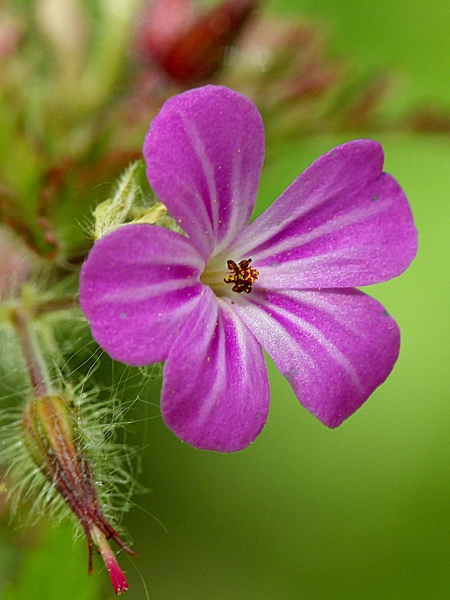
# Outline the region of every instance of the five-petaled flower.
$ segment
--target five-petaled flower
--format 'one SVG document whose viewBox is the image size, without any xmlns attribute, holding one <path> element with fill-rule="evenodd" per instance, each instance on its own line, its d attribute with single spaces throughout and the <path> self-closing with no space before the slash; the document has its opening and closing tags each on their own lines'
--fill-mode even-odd
<svg viewBox="0 0 450 600">
<path fill-rule="evenodd" d="M 151 125 L 143 148 L 151 187 L 186 234 L 147 224 L 126 224 L 96 242 L 81 272 L 80 301 L 96 340 L 113 358 L 133 366 L 165 361 L 161 403 L 164 421 L 180 438 L 198 448 L 225 451 L 241 450 L 254 440 L 265 424 L 269 405 L 269 385 L 263 350 L 267 351 L 304 406 L 329 427 L 337 427 L 358 408 L 391 372 L 399 352 L 399 329 L 380 304 L 354 287 L 382 282 L 402 273 L 416 254 L 417 236 L 407 199 L 394 178 L 382 172 L 383 152 L 379 143 L 365 139 L 348 142 L 320 157 L 284 191 L 271 207 L 250 224 L 264 156 L 264 137 L 262 119 L 253 103 L 228 88 L 209 86 L 188 91 L 167 101 Z"/>
</svg>

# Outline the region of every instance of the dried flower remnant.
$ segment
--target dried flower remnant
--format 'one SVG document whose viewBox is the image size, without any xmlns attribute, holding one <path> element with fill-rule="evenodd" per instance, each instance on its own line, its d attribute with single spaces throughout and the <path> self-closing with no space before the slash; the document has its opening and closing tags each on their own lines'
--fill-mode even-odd
<svg viewBox="0 0 450 600">
<path fill-rule="evenodd" d="M 60 371 L 57 375 L 58 384 L 52 383 L 51 371 L 55 369 L 56 357 L 48 357 L 34 318 L 47 308 L 58 310 L 58 304 L 36 305 L 24 296 L 11 302 L 5 313 L 20 350 L 28 382 L 28 399 L 23 408 L 0 414 L 1 429 L 0 460 L 8 466 L 8 479 L 12 483 L 8 494 L 14 510 L 22 500 L 29 498 L 35 500 L 30 513 L 43 514 L 58 519 L 69 514 L 76 519 L 85 534 L 88 545 L 88 573 L 92 574 L 94 544 L 103 557 L 116 593 L 128 590 L 128 583 L 109 545 L 112 540 L 129 555 L 136 555 L 123 541 L 108 515 L 112 507 L 111 496 L 118 492 L 116 477 L 120 475 L 122 487 L 127 479 L 113 443 L 105 440 L 105 427 L 110 435 L 117 425 L 116 419 L 105 424 L 105 417 L 111 412 L 103 402 L 85 404 L 69 387 Z M 91 465 L 91 458 L 99 459 L 103 465 L 107 462 L 107 473 L 96 464 L 94 474 Z"/>
<path fill-rule="evenodd" d="M 128 583 L 107 541 L 112 539 L 121 548 L 131 555 L 137 556 L 121 539 L 119 534 L 103 514 L 88 459 L 82 445 L 82 437 L 77 429 L 76 416 L 62 395 L 47 395 L 33 399 L 23 411 L 22 424 L 25 443 L 35 463 L 49 483 L 54 486 L 76 517 L 83 529 L 87 539 L 89 556 L 88 571 L 91 575 L 93 570 L 92 557 L 93 544 L 96 545 L 104 560 L 116 593 L 118 594 L 128 589 Z"/>
<path fill-rule="evenodd" d="M 407 199 L 397 182 L 383 171 L 383 148 L 372 140 L 357 140 L 341 145 L 318 159 L 255 221 L 248 225 L 254 206 L 264 155 L 264 135 L 261 117 L 251 101 L 225 87 L 205 86 L 169 99 L 152 123 L 143 146 L 148 178 L 154 191 L 187 236 L 149 224 L 125 225 L 97 241 L 81 271 L 80 303 L 90 323 L 94 337 L 113 358 L 135 366 L 165 361 L 161 403 L 163 416 L 168 426 L 183 440 L 199 448 L 226 451 L 241 450 L 254 440 L 265 424 L 269 403 L 269 387 L 263 347 L 289 382 L 300 402 L 327 426 L 336 427 L 357 410 L 390 373 L 399 353 L 399 331 L 395 322 L 378 302 L 354 288 L 384 281 L 403 273 L 416 254 L 417 236 Z M 230 265 L 238 287 L 230 287 Z"/>
</svg>

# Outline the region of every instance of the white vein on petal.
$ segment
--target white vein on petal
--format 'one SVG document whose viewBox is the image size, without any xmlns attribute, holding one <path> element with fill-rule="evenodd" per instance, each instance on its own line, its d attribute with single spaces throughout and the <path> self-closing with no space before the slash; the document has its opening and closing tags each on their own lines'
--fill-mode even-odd
<svg viewBox="0 0 450 600">
<path fill-rule="evenodd" d="M 212 214 L 212 221 L 211 225 L 216 239 L 218 234 L 218 226 L 219 222 L 218 211 L 219 202 L 215 178 L 215 171 L 206 151 L 204 143 L 194 122 L 187 118 L 183 112 L 179 112 L 181 118 L 184 124 L 193 149 L 202 167 L 207 185 L 210 198 L 210 203 Z M 206 216 L 209 216 L 206 210 Z M 205 232 L 207 236 L 210 233 Z"/>
<path fill-rule="evenodd" d="M 331 358 L 347 372 L 356 388 L 362 392 L 363 387 L 356 371 L 349 359 L 316 327 L 287 310 L 280 307 L 273 303 L 258 299 L 258 303 L 265 311 L 272 319 L 271 327 L 273 327 L 273 322 L 277 323 L 278 332 L 276 336 L 271 335 L 277 339 L 282 339 L 285 344 L 287 335 L 294 342 L 289 345 L 289 350 L 291 355 L 296 357 L 294 361 L 300 364 L 297 357 L 300 349 L 303 359 L 308 356 L 308 365 L 318 372 L 322 367 L 317 364 L 312 355 L 301 347 L 299 343 L 290 332 L 287 332 L 285 327 L 276 321 L 276 315 L 285 319 L 293 325 L 294 329 L 311 335 L 316 342 L 324 349 Z M 264 338 L 268 334 L 264 331 Z M 279 294 L 282 297 L 286 294 Z M 268 351 L 270 355 L 270 349 Z"/>
<path fill-rule="evenodd" d="M 270 352 L 265 343 L 269 337 L 274 344 L 283 344 L 283 353 L 291 355 L 291 360 L 302 364 L 299 359 L 303 360 L 313 371 L 317 366 L 312 357 L 298 343 L 291 333 L 287 331 L 285 327 L 277 321 L 273 314 L 277 312 L 278 308 L 271 303 L 266 303 L 258 299 L 257 302 L 244 298 L 243 302 L 239 302 L 242 311 L 237 314 L 243 317 L 245 322 L 245 313 L 250 312 L 256 315 L 257 322 L 261 324 L 260 334 L 258 336 L 260 344 Z M 249 321 L 247 326 L 253 333 L 254 329 Z M 261 321 L 261 309 L 265 316 Z M 266 324 L 270 318 L 270 324 L 268 328 Z"/>
<path fill-rule="evenodd" d="M 277 306 L 276 309 L 278 314 L 286 319 L 299 329 L 311 335 L 314 339 L 327 353 L 330 357 L 348 373 L 356 388 L 362 392 L 363 388 L 357 373 L 351 362 L 318 328 L 288 311 Z"/>
<path fill-rule="evenodd" d="M 177 185 L 173 187 L 178 187 L 187 193 L 190 198 L 193 193 L 196 199 L 201 198 L 201 203 L 204 204 L 203 196 L 198 187 L 196 182 L 192 178 L 187 182 L 184 174 L 179 174 L 175 173 L 171 175 L 173 182 L 177 184 Z M 211 224 L 209 220 L 209 215 L 205 213 L 207 218 L 204 224 L 209 227 L 209 231 L 203 231 L 203 224 L 200 225 L 200 229 L 204 232 L 208 239 L 211 239 L 213 231 Z M 199 222 L 198 213 L 197 213 L 194 218 Z M 180 220 L 179 225 L 184 225 Z"/>
<path fill-rule="evenodd" d="M 205 394 L 200 410 L 196 418 L 196 424 L 202 426 L 207 422 L 212 411 L 217 404 L 217 400 L 221 393 L 226 388 L 226 369 L 227 363 L 225 355 L 225 335 L 222 324 L 219 319 L 220 327 L 216 334 L 218 337 L 218 348 L 214 368 L 215 374 L 213 386 L 209 390 L 207 395 Z M 208 345 L 207 352 L 211 345 L 211 341 Z M 215 327 L 212 331 L 214 336 Z M 216 318 L 218 318 L 219 314 L 218 312 Z"/>
<path fill-rule="evenodd" d="M 336 232 L 343 228 L 365 220 L 387 210 L 392 203 L 392 200 L 383 202 L 374 202 L 368 207 L 361 208 L 329 220 L 308 232 L 283 238 L 259 253 L 257 249 L 260 244 L 270 242 L 270 237 L 268 238 L 262 234 L 255 241 L 253 238 L 253 249 L 248 251 L 253 254 L 254 261 L 261 260 L 272 257 L 285 251 L 292 250 L 292 248 L 301 246 L 315 240 L 316 239 Z M 272 236 L 282 232 L 287 225 L 299 219 L 302 214 L 296 214 L 283 223 L 282 229 L 276 231 Z"/>
<path fill-rule="evenodd" d="M 357 327 L 352 324 L 352 320 L 349 320 L 347 313 L 343 311 L 339 303 L 334 303 L 324 290 L 318 291 L 301 291 L 292 290 L 283 292 L 283 296 L 290 298 L 295 301 L 311 306 L 320 310 L 330 316 L 346 330 L 356 335 L 359 335 L 360 331 Z"/>
<path fill-rule="evenodd" d="M 125 289 L 103 293 L 100 298 L 102 304 L 122 302 L 133 302 L 131 303 L 141 302 L 166 293 L 183 289 L 187 292 L 186 296 L 189 296 L 188 289 L 201 285 L 197 279 L 192 281 L 184 279 L 176 279 L 169 281 L 146 285 L 144 286 L 138 284 L 134 287 L 130 285 Z M 194 297 L 198 302 L 199 290 Z"/>
<path fill-rule="evenodd" d="M 244 189 L 244 180 L 242 176 L 242 161 L 238 147 L 233 159 L 232 171 L 232 179 L 229 185 L 231 185 L 231 192 L 230 199 L 231 209 L 226 234 L 217 244 L 215 253 L 217 254 L 223 251 L 233 240 L 248 223 L 251 213 L 243 215 L 241 210 L 234 208 L 242 205 L 242 198 L 247 199 L 250 197 L 248 189 Z M 250 181 L 246 187 L 250 188 Z"/>
<path fill-rule="evenodd" d="M 344 265 L 346 279 L 353 274 L 348 267 L 353 264 L 355 267 L 354 274 L 359 276 L 361 261 L 365 266 L 365 272 L 370 274 L 370 264 L 366 260 L 371 257 L 364 246 L 357 248 L 344 248 L 334 251 L 290 261 L 278 262 L 272 266 L 259 266 L 256 259 L 252 262 L 259 268 L 259 278 L 255 285 L 255 289 L 268 287 L 272 289 L 289 288 L 290 283 L 286 278 L 293 278 L 292 285 L 294 288 L 316 286 L 318 274 L 325 270 L 328 276 L 342 275 Z M 365 252 L 369 256 L 364 256 Z"/>
</svg>

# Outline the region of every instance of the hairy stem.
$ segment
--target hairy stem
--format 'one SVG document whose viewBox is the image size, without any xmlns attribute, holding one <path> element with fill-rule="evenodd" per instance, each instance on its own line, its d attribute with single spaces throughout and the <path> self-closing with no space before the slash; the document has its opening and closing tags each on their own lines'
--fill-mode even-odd
<svg viewBox="0 0 450 600">
<path fill-rule="evenodd" d="M 12 309 L 10 314 L 11 322 L 15 330 L 27 369 L 31 385 L 36 396 L 43 396 L 51 393 L 50 379 L 46 369 L 44 360 L 39 348 L 39 345 L 34 334 L 29 314 L 21 308 L 17 307 Z"/>
<path fill-rule="evenodd" d="M 69 296 L 67 297 L 58 298 L 51 300 L 45 301 L 40 303 L 36 303 L 33 307 L 33 315 L 37 316 L 54 312 L 62 310 L 69 310 L 78 307 L 79 303 L 78 296 Z"/>
</svg>

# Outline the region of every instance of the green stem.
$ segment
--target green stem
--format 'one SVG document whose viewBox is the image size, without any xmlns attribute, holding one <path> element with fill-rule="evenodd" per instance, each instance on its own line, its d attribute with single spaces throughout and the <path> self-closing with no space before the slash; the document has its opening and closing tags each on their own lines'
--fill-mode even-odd
<svg viewBox="0 0 450 600">
<path fill-rule="evenodd" d="M 36 397 L 47 395 L 52 393 L 49 377 L 43 357 L 40 351 L 38 342 L 34 333 L 30 320 L 29 314 L 21 308 L 18 307 L 11 310 L 11 321 L 16 333 L 29 376 L 30 382 Z"/>
<path fill-rule="evenodd" d="M 70 296 L 66 297 L 58 298 L 51 300 L 45 301 L 41 303 L 37 303 L 33 308 L 33 315 L 36 316 L 62 310 L 68 310 L 79 307 L 79 301 L 78 296 Z"/>
</svg>

